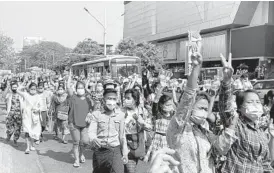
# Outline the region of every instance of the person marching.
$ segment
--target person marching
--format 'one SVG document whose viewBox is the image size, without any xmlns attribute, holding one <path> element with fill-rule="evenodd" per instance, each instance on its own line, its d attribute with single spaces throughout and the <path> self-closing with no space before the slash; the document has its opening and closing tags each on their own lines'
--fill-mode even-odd
<svg viewBox="0 0 274 173">
<path fill-rule="evenodd" d="M 22 123 L 23 103 L 23 98 L 18 94 L 17 93 L 18 83 L 15 81 L 14 81 L 10 83 L 10 86 L 8 82 L 8 85 L 4 94 L 7 106 L 7 111 L 6 124 L 7 132 L 6 130 L 7 136 L 6 141 L 9 142 L 12 135 L 13 135 L 14 139 L 13 137 L 14 144 L 15 146 L 19 146 L 17 142 L 20 136 L 21 132 Z M 11 93 L 7 90 L 11 89 Z"/>
</svg>

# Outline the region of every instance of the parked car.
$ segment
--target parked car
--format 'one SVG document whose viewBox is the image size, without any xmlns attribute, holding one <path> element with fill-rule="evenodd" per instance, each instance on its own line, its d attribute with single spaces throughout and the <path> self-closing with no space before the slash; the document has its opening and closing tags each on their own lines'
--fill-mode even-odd
<svg viewBox="0 0 274 173">
<path fill-rule="evenodd" d="M 269 79 L 265 80 L 260 80 L 256 81 L 253 85 L 253 87 L 258 93 L 263 104 L 265 93 L 266 95 L 268 91 L 272 89 L 274 90 L 274 79 Z"/>
</svg>

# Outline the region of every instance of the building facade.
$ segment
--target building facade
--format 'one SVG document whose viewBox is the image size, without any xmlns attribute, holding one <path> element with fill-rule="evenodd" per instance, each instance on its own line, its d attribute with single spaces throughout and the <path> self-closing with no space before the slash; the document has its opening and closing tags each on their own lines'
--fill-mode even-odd
<svg viewBox="0 0 274 173">
<path fill-rule="evenodd" d="M 233 59 L 232 63 L 234 68 L 238 67 L 242 63 L 249 65 L 249 71 L 254 71 L 257 66 L 264 64 L 270 70 L 274 63 L 274 42 L 272 38 L 274 38 L 274 2 L 265 1 L 261 2 L 251 1 L 253 2 L 229 1 L 225 2 L 221 1 L 198 1 L 200 2 L 190 1 L 167 2 L 161 1 L 150 2 L 134 1 L 126 1 L 124 4 L 125 9 L 124 26 L 124 38 L 132 38 L 138 42 L 148 41 L 154 43 L 162 48 L 159 56 L 163 57 L 165 62 L 169 67 L 177 70 L 184 66 L 186 55 L 186 44 L 188 40 L 188 31 L 197 30 L 201 31 L 203 46 L 202 52 L 204 59 L 203 67 L 217 67 L 221 65 L 219 58 L 220 54 L 228 55 L 231 51 Z"/>
</svg>

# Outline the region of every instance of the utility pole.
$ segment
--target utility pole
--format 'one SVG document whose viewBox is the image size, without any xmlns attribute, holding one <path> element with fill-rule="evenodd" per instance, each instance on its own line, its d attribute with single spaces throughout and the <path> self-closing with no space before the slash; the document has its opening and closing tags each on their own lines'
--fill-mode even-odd
<svg viewBox="0 0 274 173">
<path fill-rule="evenodd" d="M 107 35 L 106 30 L 107 30 L 106 27 L 106 21 L 107 23 L 106 19 L 107 21 L 106 14 L 106 7 L 104 10 L 104 55 L 106 55 L 106 33 Z"/>
<path fill-rule="evenodd" d="M 27 69 L 27 60 L 26 62 L 27 58 L 26 56 L 24 60 L 25 60 L 25 73 Z"/>
<path fill-rule="evenodd" d="M 85 11 L 93 18 L 103 27 L 104 31 L 104 55 L 106 55 L 106 33 L 107 35 L 106 28 L 106 21 L 107 23 L 106 18 L 106 7 L 104 10 L 104 24 L 101 23 L 103 22 L 101 22 L 94 16 L 89 12 L 87 8 L 84 8 Z"/>
</svg>

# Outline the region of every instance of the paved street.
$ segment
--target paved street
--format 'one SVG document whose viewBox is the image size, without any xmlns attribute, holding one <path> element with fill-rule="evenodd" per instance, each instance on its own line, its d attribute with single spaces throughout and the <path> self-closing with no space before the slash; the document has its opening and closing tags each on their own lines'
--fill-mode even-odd
<svg viewBox="0 0 274 173">
<path fill-rule="evenodd" d="M 92 151 L 85 151 L 86 163 L 82 164 L 80 168 L 73 168 L 72 164 L 74 160 L 71 152 L 72 144 L 71 138 L 69 141 L 69 144 L 63 144 L 53 139 L 52 135 L 46 134 L 45 136 L 48 140 L 42 143 L 38 146 L 36 146 L 37 151 L 32 151 L 29 155 L 25 155 L 24 152 L 26 148 L 26 145 L 23 138 L 19 138 L 19 147 L 13 147 L 11 141 L 10 144 L 6 144 L 5 139 L 5 125 L 4 116 L 0 114 L 0 173 L 92 173 Z M 147 165 L 142 162 L 138 165 L 137 173 L 143 172 L 147 169 Z"/>
</svg>

